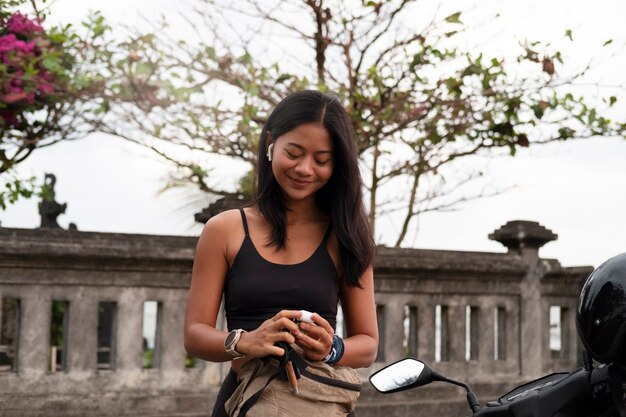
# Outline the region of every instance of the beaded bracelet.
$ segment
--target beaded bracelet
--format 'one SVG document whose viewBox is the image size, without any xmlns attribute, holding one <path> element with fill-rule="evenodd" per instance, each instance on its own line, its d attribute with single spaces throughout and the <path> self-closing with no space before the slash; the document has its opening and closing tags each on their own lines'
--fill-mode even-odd
<svg viewBox="0 0 626 417">
<path fill-rule="evenodd" d="M 324 360 L 325 363 L 332 365 L 338 362 L 342 357 L 344 353 L 344 343 L 342 338 L 336 334 L 333 337 L 333 341 L 331 349 L 329 353 Z"/>
</svg>

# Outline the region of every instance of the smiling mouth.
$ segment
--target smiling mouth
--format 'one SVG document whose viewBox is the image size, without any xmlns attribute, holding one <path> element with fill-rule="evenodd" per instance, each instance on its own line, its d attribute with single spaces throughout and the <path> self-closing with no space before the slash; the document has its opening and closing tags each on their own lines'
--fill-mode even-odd
<svg viewBox="0 0 626 417">
<path fill-rule="evenodd" d="M 311 183 L 311 181 L 308 181 L 296 179 L 292 177 L 289 177 L 293 182 L 299 185 L 307 185 Z"/>
</svg>

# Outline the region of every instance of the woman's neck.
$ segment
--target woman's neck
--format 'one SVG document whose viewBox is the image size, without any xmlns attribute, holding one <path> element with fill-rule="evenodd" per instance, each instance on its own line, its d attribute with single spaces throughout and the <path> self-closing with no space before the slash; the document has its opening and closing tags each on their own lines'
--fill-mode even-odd
<svg viewBox="0 0 626 417">
<path fill-rule="evenodd" d="M 302 200 L 284 202 L 285 205 L 288 224 L 299 224 L 317 222 L 324 219 L 324 214 L 317 205 L 314 198 Z"/>
</svg>

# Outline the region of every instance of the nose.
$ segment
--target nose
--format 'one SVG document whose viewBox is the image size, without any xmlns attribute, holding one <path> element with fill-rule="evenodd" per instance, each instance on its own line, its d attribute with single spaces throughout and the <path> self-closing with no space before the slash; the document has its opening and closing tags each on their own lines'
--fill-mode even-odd
<svg viewBox="0 0 626 417">
<path fill-rule="evenodd" d="M 313 162 L 310 157 L 305 157 L 295 166 L 294 171 L 298 174 L 304 177 L 309 176 L 313 174 L 313 165 L 312 167 Z"/>
</svg>

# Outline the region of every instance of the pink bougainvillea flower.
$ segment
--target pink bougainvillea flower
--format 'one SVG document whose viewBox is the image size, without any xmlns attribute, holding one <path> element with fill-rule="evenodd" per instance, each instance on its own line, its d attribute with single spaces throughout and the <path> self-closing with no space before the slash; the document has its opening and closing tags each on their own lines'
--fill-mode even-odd
<svg viewBox="0 0 626 417">
<path fill-rule="evenodd" d="M 34 19 L 29 19 L 28 16 L 22 14 L 17 12 L 10 16 L 6 24 L 7 30 L 13 33 L 24 36 L 43 31 L 43 27 L 41 25 L 41 19 L 38 18 Z"/>
<path fill-rule="evenodd" d="M 15 93 L 11 93 L 0 96 L 0 101 L 1 101 L 7 104 L 13 104 L 26 99 L 28 98 L 28 94 L 26 92 L 22 91 L 23 92 Z"/>
<path fill-rule="evenodd" d="M 57 99 L 52 94 L 59 92 L 59 77 L 63 75 L 63 71 L 48 69 L 49 60 L 58 59 L 61 45 L 57 45 L 49 39 L 42 26 L 42 20 L 38 18 L 31 18 L 16 11 L 13 15 L 0 20 L 0 63 L 3 69 L 0 79 L 0 131 L 7 128 L 20 129 L 25 128 L 28 124 L 25 114 L 40 110 Z"/>
<path fill-rule="evenodd" d="M 10 79 L 8 83 L 4 87 L 4 92 L 7 94 L 18 94 L 23 92 L 23 82 L 20 77 L 25 73 L 22 69 L 14 74 L 14 77 Z"/>
<path fill-rule="evenodd" d="M 37 90 L 43 95 L 50 94 L 54 93 L 55 89 L 53 84 L 48 83 L 41 83 L 37 85 Z"/>
<path fill-rule="evenodd" d="M 37 87 L 38 92 L 42 95 L 46 95 L 51 94 L 55 92 L 57 88 L 56 88 L 54 76 L 50 72 L 43 70 L 41 70 L 38 75 L 37 82 L 38 82 Z"/>
<path fill-rule="evenodd" d="M 17 39 L 14 34 L 10 34 L 0 37 L 0 59 L 5 63 L 9 63 L 9 59 L 13 53 L 15 59 L 21 59 L 25 55 L 32 54 L 34 49 L 36 45 L 36 41 L 25 42 L 25 41 Z"/>
<path fill-rule="evenodd" d="M 0 37 L 0 53 L 6 53 L 11 51 L 15 49 L 16 48 L 15 44 L 18 40 L 15 34 L 10 33 L 10 34 L 5 35 Z"/>
<path fill-rule="evenodd" d="M 48 83 L 52 83 L 54 82 L 54 78 L 53 74 L 45 70 L 41 70 L 39 73 L 39 78 L 48 82 Z"/>
</svg>

